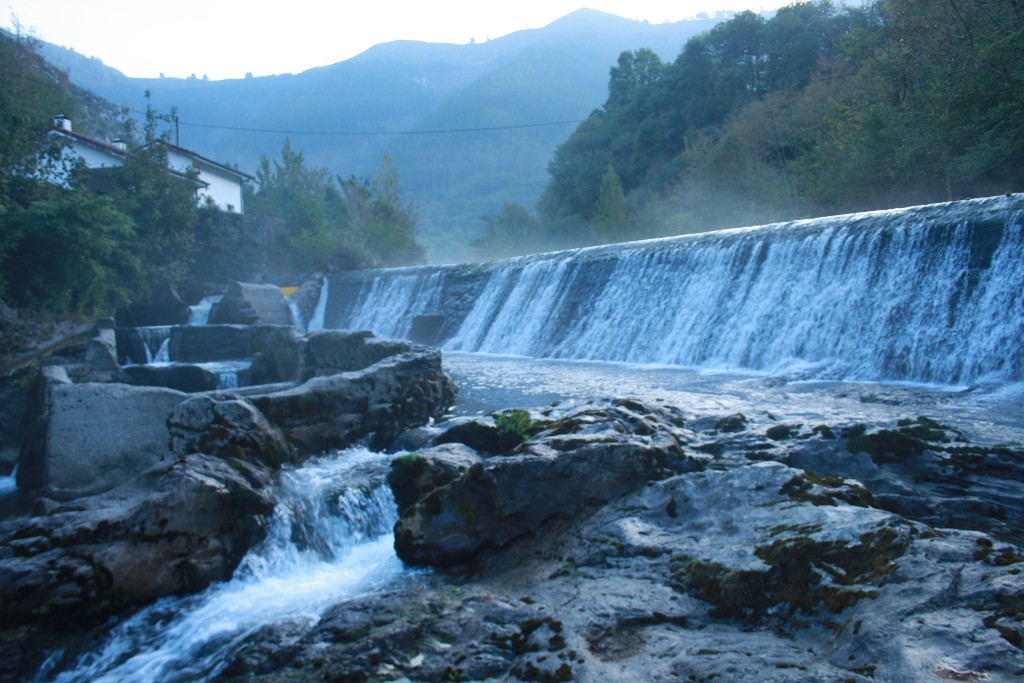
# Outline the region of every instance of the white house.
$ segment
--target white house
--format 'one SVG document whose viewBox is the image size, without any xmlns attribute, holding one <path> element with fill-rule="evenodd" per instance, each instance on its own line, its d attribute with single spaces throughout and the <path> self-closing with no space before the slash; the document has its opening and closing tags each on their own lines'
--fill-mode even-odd
<svg viewBox="0 0 1024 683">
<path fill-rule="evenodd" d="M 224 211 L 243 213 L 243 182 L 254 180 L 253 176 L 214 161 L 179 146 L 161 142 L 166 148 L 169 168 L 172 173 L 193 185 L 198 199 L 203 202 L 208 198 Z M 82 161 L 89 170 L 92 189 L 103 194 L 113 189 L 109 170 L 122 165 L 127 154 L 127 145 L 121 141 L 105 142 L 73 132 L 71 120 L 63 116 L 57 116 L 51 134 L 64 140 L 67 145 L 65 152 Z M 196 168 L 198 179 L 189 179 L 185 173 L 190 167 Z"/>
<path fill-rule="evenodd" d="M 167 143 L 159 143 L 165 145 L 167 149 L 168 164 L 172 170 L 183 173 L 190 167 L 194 167 L 199 173 L 199 179 L 205 185 L 197 191 L 201 200 L 210 199 L 224 211 L 244 213 L 243 198 L 243 182 L 255 180 L 253 176 L 211 160 L 187 149 Z"/>
</svg>

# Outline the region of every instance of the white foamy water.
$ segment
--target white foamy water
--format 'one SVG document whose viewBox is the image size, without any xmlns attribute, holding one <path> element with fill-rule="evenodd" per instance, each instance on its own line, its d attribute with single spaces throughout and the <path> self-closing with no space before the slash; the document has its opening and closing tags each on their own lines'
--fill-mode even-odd
<svg viewBox="0 0 1024 683">
<path fill-rule="evenodd" d="M 83 656 L 69 669 L 60 673 L 44 670 L 37 679 L 70 682 L 178 682 L 207 680 L 217 674 L 252 634 L 265 625 L 277 623 L 312 626 L 330 605 L 376 590 L 405 572 L 393 549 L 391 530 L 398 515 L 382 467 L 390 457 L 354 448 L 282 472 L 280 498 L 265 541 L 247 555 L 232 580 L 214 585 L 193 597 L 163 599 L 117 625 L 101 648 Z M 51 658 L 50 670 L 59 666 L 57 654 Z"/>
<path fill-rule="evenodd" d="M 308 331 L 324 330 L 324 325 L 329 293 L 329 278 L 325 277 L 322 285 L 317 304 L 312 315 L 307 327 Z"/>
<path fill-rule="evenodd" d="M 190 307 L 190 316 L 187 324 L 191 326 L 199 326 L 208 324 L 210 313 L 214 304 L 219 303 L 222 299 L 224 295 L 210 295 L 202 299 L 198 304 Z"/>
<path fill-rule="evenodd" d="M 348 277 L 347 286 L 356 296 L 336 325 L 343 328 L 369 328 L 383 336 L 407 336 L 413 316 L 423 311 L 444 315 L 452 335 L 442 346 L 446 350 L 560 359 L 606 361 L 774 373 L 805 372 L 819 378 L 967 385 L 977 382 L 1024 382 L 1024 198 L 1013 196 L 834 217 L 523 257 L 481 265 L 386 270 Z"/>
</svg>

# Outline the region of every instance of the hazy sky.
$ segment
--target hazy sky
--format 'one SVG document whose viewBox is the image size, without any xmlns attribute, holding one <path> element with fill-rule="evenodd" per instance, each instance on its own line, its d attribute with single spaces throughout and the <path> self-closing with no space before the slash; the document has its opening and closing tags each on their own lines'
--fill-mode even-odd
<svg viewBox="0 0 1024 683">
<path fill-rule="evenodd" d="M 249 71 L 256 75 L 292 73 L 345 60 L 378 43 L 404 39 L 463 44 L 498 37 L 526 28 L 539 28 L 583 6 L 653 23 L 675 21 L 722 9 L 775 9 L 794 0 L 507 0 L 499 4 L 480 0 L 280 0 L 272 3 L 261 0 L 176 0 L 167 3 L 150 0 L 0 0 L 4 13 L 1 24 L 9 29 L 15 16 L 23 29 L 46 41 L 72 48 L 83 55 L 93 56 L 128 75 L 138 77 L 208 75 L 210 79 L 239 78 Z"/>
</svg>

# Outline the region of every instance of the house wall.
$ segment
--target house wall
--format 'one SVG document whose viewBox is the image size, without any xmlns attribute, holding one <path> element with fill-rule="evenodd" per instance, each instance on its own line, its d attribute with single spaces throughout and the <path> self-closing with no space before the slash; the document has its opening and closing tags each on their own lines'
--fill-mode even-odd
<svg viewBox="0 0 1024 683">
<path fill-rule="evenodd" d="M 211 198 L 221 210 L 236 212 L 243 212 L 241 183 L 235 178 L 224 175 L 217 169 L 200 162 L 199 169 L 199 179 L 210 185 L 206 188 L 200 189 L 198 194 L 201 201 L 205 201 L 207 197 Z M 181 153 L 176 150 L 168 149 L 168 163 L 171 168 L 180 172 L 186 171 L 196 160 L 192 157 Z"/>
<path fill-rule="evenodd" d="M 123 164 L 123 158 L 102 150 L 93 147 L 78 141 L 73 141 L 69 152 L 82 159 L 89 168 L 103 168 L 119 166 Z"/>
</svg>

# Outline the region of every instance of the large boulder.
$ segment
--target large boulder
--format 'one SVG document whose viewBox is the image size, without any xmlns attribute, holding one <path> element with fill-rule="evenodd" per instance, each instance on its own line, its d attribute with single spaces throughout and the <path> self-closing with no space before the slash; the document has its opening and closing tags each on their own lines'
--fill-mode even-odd
<svg viewBox="0 0 1024 683">
<path fill-rule="evenodd" d="M 112 371 L 118 368 L 118 356 L 115 330 L 111 327 L 96 330 L 96 334 L 87 344 L 85 355 L 85 362 L 91 371 L 97 372 Z"/>
<path fill-rule="evenodd" d="M 330 375 L 363 369 L 391 356 L 412 351 L 418 347 L 410 342 L 402 340 L 379 338 L 369 331 L 323 330 L 311 332 L 304 337 L 301 379 L 306 380 L 313 377 Z"/>
<path fill-rule="evenodd" d="M 254 325 L 251 329 L 253 352 L 250 380 L 255 385 L 297 380 L 300 376 L 303 360 L 304 337 L 292 326 L 268 325 Z"/>
<path fill-rule="evenodd" d="M 229 394 L 220 396 L 200 395 L 182 402 L 174 408 L 167 420 L 167 427 L 170 433 L 172 450 L 176 455 L 183 456 L 195 453 L 203 453 L 221 457 L 249 460 L 274 468 L 292 460 L 292 449 L 279 429 L 273 425 L 248 400 Z"/>
<path fill-rule="evenodd" d="M 473 466 L 483 461 L 479 453 L 462 444 L 451 443 L 430 447 L 414 453 L 405 453 L 394 459 L 391 463 L 388 475 L 388 481 L 400 511 L 409 508 L 434 489 L 447 484 L 463 475 Z"/>
<path fill-rule="evenodd" d="M 683 452 L 682 417 L 668 409 L 655 409 L 633 401 L 619 401 L 611 405 L 577 408 L 548 426 L 509 455 L 492 457 L 469 468 L 464 474 L 447 485 L 435 489 L 403 512 L 395 528 L 396 551 L 407 563 L 445 566 L 466 562 L 482 549 L 502 547 L 557 517 L 569 517 L 633 491 L 648 482 L 679 473 L 703 469 L 710 458 L 703 454 Z"/>
<path fill-rule="evenodd" d="M 74 384 L 67 382 L 66 373 L 61 379 L 47 379 L 43 409 L 37 436 L 22 455 L 25 477 L 19 476 L 19 486 L 40 489 L 49 497 L 64 499 L 94 494 L 109 490 L 156 465 L 166 458 L 168 451 L 168 436 L 165 421 L 172 409 L 187 396 L 183 392 L 157 387 L 138 387 L 115 383 Z"/>
<path fill-rule="evenodd" d="M 291 313 L 286 300 L 278 286 L 247 283 L 231 282 L 228 287 L 221 301 L 212 306 L 209 319 L 209 324 L 251 324 L 260 323 L 276 325 L 288 325 L 292 323 Z"/>
<path fill-rule="evenodd" d="M 440 352 L 420 348 L 389 357 L 361 370 L 313 378 L 299 386 L 270 394 L 252 397 L 253 404 L 275 425 L 280 428 L 289 442 L 301 453 L 310 454 L 350 446 L 369 436 L 373 447 L 385 447 L 402 431 L 442 416 L 455 401 L 457 389 L 442 369 Z"/>
<path fill-rule="evenodd" d="M 5 626 L 108 613 L 123 606 L 163 596 L 198 590 L 214 581 L 228 579 L 246 552 L 265 535 L 264 518 L 273 509 L 269 471 L 244 462 L 195 454 L 146 472 L 137 480 L 102 495 L 85 498 L 64 505 L 48 515 L 5 525 L 0 532 L 0 604 L 4 605 Z"/>
</svg>

